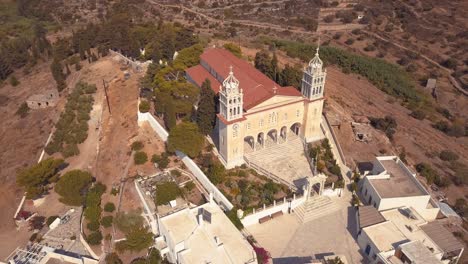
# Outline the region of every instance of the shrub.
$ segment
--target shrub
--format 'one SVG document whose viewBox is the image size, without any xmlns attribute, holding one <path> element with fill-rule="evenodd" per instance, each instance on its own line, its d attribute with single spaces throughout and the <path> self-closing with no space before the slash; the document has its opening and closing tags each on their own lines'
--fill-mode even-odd
<svg viewBox="0 0 468 264">
<path fill-rule="evenodd" d="M 188 182 L 185 186 L 185 189 L 190 192 L 191 191 L 195 188 L 195 183 L 191 181 L 192 182 Z"/>
<path fill-rule="evenodd" d="M 383 118 L 368 117 L 373 127 L 384 132 L 391 141 L 396 130 L 397 124 L 396 120 L 391 116 L 386 116 Z"/>
<path fill-rule="evenodd" d="M 114 203 L 110 202 L 109 202 L 105 204 L 104 209 L 105 212 L 112 212 L 114 211 L 116 207 L 115 207 Z"/>
<path fill-rule="evenodd" d="M 242 53 L 241 48 L 233 43 L 227 43 L 223 45 L 224 48 L 229 51 L 237 57 L 240 58 L 242 57 Z"/>
<path fill-rule="evenodd" d="M 87 228 L 91 231 L 98 231 L 100 226 L 100 223 L 98 221 L 95 221 L 87 223 Z"/>
<path fill-rule="evenodd" d="M 144 219 L 141 215 L 141 211 L 139 210 L 131 210 L 133 211 L 125 212 L 118 212 L 116 216 L 114 222 L 118 229 L 123 232 L 127 233 L 136 228 L 138 228 L 143 227 Z"/>
<path fill-rule="evenodd" d="M 416 165 L 416 170 L 424 177 L 425 177 L 428 184 L 431 184 L 440 180 L 440 176 L 437 173 L 429 164 L 425 163 L 420 163 Z"/>
<path fill-rule="evenodd" d="M 158 183 L 156 186 L 156 193 L 155 202 L 157 205 L 161 205 L 166 204 L 175 199 L 181 195 L 181 191 L 175 182 L 166 182 L 162 183 Z"/>
<path fill-rule="evenodd" d="M 52 216 L 51 216 L 47 218 L 46 225 L 49 226 L 55 221 L 56 218 L 57 220 L 58 216 L 56 215 Z"/>
<path fill-rule="evenodd" d="M 225 212 L 225 213 L 227 216 L 231 221 L 237 229 L 242 230 L 244 226 L 240 220 L 237 215 L 237 208 L 234 207 L 234 208 L 229 211 Z"/>
<path fill-rule="evenodd" d="M 20 82 L 18 81 L 16 77 L 12 75 L 10 78 L 10 84 L 15 87 L 15 86 L 19 85 Z"/>
<path fill-rule="evenodd" d="M 102 226 L 104 226 L 106 228 L 111 227 L 113 222 L 113 216 L 106 216 L 102 218 L 101 221 Z"/>
<path fill-rule="evenodd" d="M 86 237 L 86 241 L 91 245 L 99 245 L 101 242 L 103 238 L 102 233 L 100 231 L 96 231 L 91 233 Z"/>
<path fill-rule="evenodd" d="M 165 152 L 160 155 L 162 156 L 155 154 L 153 154 L 151 160 L 154 163 L 158 164 L 158 168 L 163 169 L 167 168 L 167 165 L 168 167 L 170 161 L 169 160 L 167 153 L 165 153 Z"/>
<path fill-rule="evenodd" d="M 71 170 L 64 174 L 59 180 L 55 186 L 55 191 L 61 196 L 59 200 L 63 203 L 68 205 L 77 206 L 82 205 L 84 200 L 83 194 L 90 184 L 92 180 L 92 176 L 89 172 L 78 170 Z"/>
<path fill-rule="evenodd" d="M 346 40 L 345 43 L 345 44 L 350 45 L 351 45 L 356 41 L 352 38 L 350 38 Z"/>
<path fill-rule="evenodd" d="M 443 150 L 445 151 L 441 151 L 439 155 L 439 158 L 444 161 L 455 161 L 459 159 L 459 157 L 455 152 L 448 150 Z"/>
<path fill-rule="evenodd" d="M 416 110 L 414 111 L 409 115 L 416 119 L 421 120 L 423 120 L 426 116 L 425 112 L 424 112 L 421 110 Z"/>
<path fill-rule="evenodd" d="M 134 162 L 136 165 L 140 165 L 146 163 L 148 161 L 148 157 L 146 153 L 141 151 L 139 151 L 134 154 Z"/>
<path fill-rule="evenodd" d="M 105 263 L 108 264 L 123 264 L 122 260 L 119 257 L 116 253 L 110 253 L 106 255 L 105 259 Z"/>
<path fill-rule="evenodd" d="M 153 233 L 149 232 L 147 228 L 140 227 L 140 228 L 133 229 L 126 233 L 126 240 L 120 241 L 115 244 L 115 247 L 118 252 L 130 251 L 133 252 L 138 252 L 148 248 L 148 247 L 152 245 L 153 241 Z"/>
<path fill-rule="evenodd" d="M 26 102 L 23 102 L 20 106 L 16 112 L 16 115 L 18 115 L 22 118 L 26 117 L 29 112 L 30 108 L 28 106 Z"/>
<path fill-rule="evenodd" d="M 143 113 L 145 113 L 149 112 L 150 108 L 150 103 L 147 101 L 146 100 L 142 100 L 139 105 L 139 111 Z"/>
<path fill-rule="evenodd" d="M 144 145 L 141 141 L 136 141 L 131 144 L 131 149 L 134 151 L 139 151 L 143 149 Z"/>
</svg>

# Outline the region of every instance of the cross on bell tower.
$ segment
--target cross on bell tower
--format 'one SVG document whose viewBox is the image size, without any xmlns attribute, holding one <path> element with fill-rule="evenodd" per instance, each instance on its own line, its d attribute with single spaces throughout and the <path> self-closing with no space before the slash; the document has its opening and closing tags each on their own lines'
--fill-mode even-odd
<svg viewBox="0 0 468 264">
<path fill-rule="evenodd" d="M 323 63 L 319 56 L 319 45 L 318 43 L 315 55 L 310 61 L 307 66 L 304 70 L 301 85 L 301 93 L 310 100 L 319 98 L 323 97 L 324 88 L 326 76 L 326 70 L 323 70 Z"/>
</svg>

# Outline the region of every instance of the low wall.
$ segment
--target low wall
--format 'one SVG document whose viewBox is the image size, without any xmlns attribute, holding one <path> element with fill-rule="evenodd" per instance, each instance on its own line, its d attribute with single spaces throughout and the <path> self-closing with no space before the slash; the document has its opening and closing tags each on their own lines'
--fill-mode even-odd
<svg viewBox="0 0 468 264">
<path fill-rule="evenodd" d="M 164 142 L 166 142 L 168 138 L 168 133 L 157 121 L 149 112 L 145 113 L 142 113 L 138 111 L 138 123 L 140 126 L 143 122 L 147 121 L 153 129 Z"/>
<path fill-rule="evenodd" d="M 215 200 L 218 204 L 222 205 L 225 210 L 230 210 L 234 207 L 230 201 L 226 198 L 208 178 L 201 170 L 195 162 L 186 155 L 180 151 L 176 151 L 176 154 L 182 161 L 197 179 L 202 185 L 208 193 L 212 193 Z M 138 122 L 139 126 L 143 121 L 148 121 L 151 126 L 161 139 L 166 142 L 168 138 L 168 133 L 157 121 L 150 113 L 142 113 L 138 110 Z"/>
<path fill-rule="evenodd" d="M 208 178 L 193 160 L 183 153 L 179 151 L 176 151 L 176 154 L 182 161 L 186 166 L 198 180 L 208 192 L 213 194 L 213 199 L 223 206 L 225 210 L 230 210 L 234 207 L 230 201 L 226 198 Z"/>
<path fill-rule="evenodd" d="M 305 195 L 300 197 L 294 197 L 291 201 L 284 200 L 280 202 L 274 204 L 268 207 L 261 208 L 256 210 L 252 213 L 243 217 L 241 221 L 244 226 L 248 226 L 258 224 L 260 219 L 267 216 L 270 216 L 275 213 L 281 211 L 285 214 L 288 213 L 289 209 L 293 210 L 294 209 L 305 201 Z"/>
</svg>

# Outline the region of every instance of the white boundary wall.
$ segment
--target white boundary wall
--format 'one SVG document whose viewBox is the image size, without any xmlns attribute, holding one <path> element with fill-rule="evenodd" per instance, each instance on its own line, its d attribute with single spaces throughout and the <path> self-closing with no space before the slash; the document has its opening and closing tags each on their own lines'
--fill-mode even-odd
<svg viewBox="0 0 468 264">
<path fill-rule="evenodd" d="M 149 112 L 145 113 L 142 113 L 138 111 L 138 124 L 140 125 L 145 121 L 147 121 L 153 129 L 164 142 L 166 142 L 168 137 L 168 133 L 157 121 Z"/>
<path fill-rule="evenodd" d="M 201 170 L 195 162 L 186 155 L 180 151 L 176 151 L 176 154 L 183 162 L 192 173 L 203 186 L 208 193 L 212 193 L 215 200 L 226 210 L 230 210 L 234 207 L 230 201 L 223 195 Z M 138 110 L 138 124 L 141 125 L 145 120 L 149 123 L 153 129 L 164 142 L 166 142 L 169 134 L 157 121 L 150 113 L 142 113 Z"/>
<path fill-rule="evenodd" d="M 275 201 L 274 205 L 273 205 L 269 207 L 265 207 L 259 210 L 255 210 L 252 214 L 247 215 L 242 218 L 241 221 L 244 226 L 244 227 L 253 225 L 259 223 L 259 219 L 264 218 L 262 217 L 270 216 L 275 213 L 281 211 L 285 214 L 288 213 L 288 209 L 291 208 L 291 210 L 293 210 L 304 202 L 305 202 L 306 196 L 302 196 L 298 198 L 294 197 L 291 201 L 280 201 L 282 202 L 277 204 Z"/>
<path fill-rule="evenodd" d="M 193 160 L 183 153 L 179 151 L 176 151 L 176 154 L 203 186 L 208 192 L 213 194 L 214 200 L 221 204 L 225 209 L 230 210 L 234 207 L 230 201 L 223 195 L 201 170 Z"/>
</svg>

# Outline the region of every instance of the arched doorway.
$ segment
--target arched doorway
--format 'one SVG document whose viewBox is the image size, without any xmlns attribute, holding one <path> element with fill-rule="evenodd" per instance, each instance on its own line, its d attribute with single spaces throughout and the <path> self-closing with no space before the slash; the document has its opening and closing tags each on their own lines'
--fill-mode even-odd
<svg viewBox="0 0 468 264">
<path fill-rule="evenodd" d="M 320 195 L 321 193 L 321 183 L 316 183 L 312 185 L 311 196 Z"/>
<path fill-rule="evenodd" d="M 258 134 L 257 137 L 257 144 L 258 148 L 260 148 L 264 147 L 264 145 L 265 137 L 263 132 L 262 132 Z"/>
<path fill-rule="evenodd" d="M 280 143 L 286 142 L 287 138 L 287 128 L 288 127 L 284 126 L 280 129 L 280 135 L 279 140 L 280 138 Z"/>
<path fill-rule="evenodd" d="M 269 145 L 276 144 L 278 140 L 278 133 L 276 129 L 274 129 L 270 130 L 267 134 L 267 138 L 265 143 Z"/>
<path fill-rule="evenodd" d="M 249 153 L 255 151 L 255 140 L 253 136 L 246 136 L 244 139 L 244 151 L 245 153 Z"/>
<path fill-rule="evenodd" d="M 290 128 L 293 133 L 294 134 L 298 136 L 299 136 L 301 125 L 300 123 L 294 123 Z"/>
</svg>

